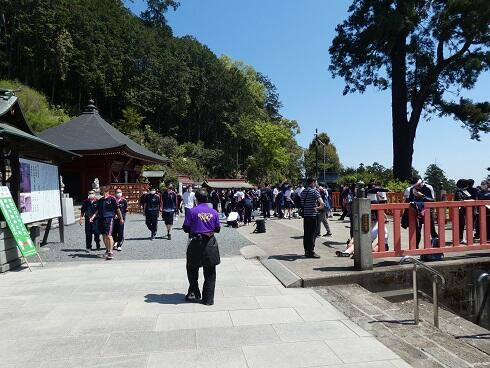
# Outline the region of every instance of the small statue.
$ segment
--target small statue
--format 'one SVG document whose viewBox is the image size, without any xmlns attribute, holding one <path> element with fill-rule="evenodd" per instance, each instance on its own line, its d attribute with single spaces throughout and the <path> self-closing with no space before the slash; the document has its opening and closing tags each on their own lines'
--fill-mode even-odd
<svg viewBox="0 0 490 368">
<path fill-rule="evenodd" d="M 98 178 L 95 178 L 92 184 L 92 189 L 94 190 L 96 197 L 96 198 L 100 198 L 100 183 Z"/>
<path fill-rule="evenodd" d="M 64 192 L 65 184 L 63 182 L 63 178 L 60 174 L 59 181 L 60 179 L 60 190 L 62 194 Z"/>
</svg>

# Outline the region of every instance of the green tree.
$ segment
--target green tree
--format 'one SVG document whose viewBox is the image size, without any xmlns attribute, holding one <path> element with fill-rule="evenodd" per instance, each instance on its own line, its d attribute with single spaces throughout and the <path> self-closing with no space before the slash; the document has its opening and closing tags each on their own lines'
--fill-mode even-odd
<svg viewBox="0 0 490 368">
<path fill-rule="evenodd" d="M 411 174 L 413 147 L 418 125 L 424 113 L 428 116 L 432 113 L 457 118 L 471 133 L 471 138 L 478 139 L 480 132 L 490 132 L 490 102 L 477 103 L 462 97 L 457 101 L 449 100 L 451 94 L 445 93 L 449 88 L 458 92 L 473 88 L 481 73 L 488 70 L 490 63 L 490 35 L 488 31 L 490 20 L 490 2 L 486 0 L 385 0 L 354 0 L 349 9 L 350 17 L 336 28 L 337 34 L 330 48 L 331 62 L 330 69 L 333 75 L 342 77 L 346 83 L 344 94 L 351 92 L 364 92 L 369 85 L 382 89 L 391 88 L 392 102 L 393 154 L 393 175 L 399 179 L 409 179 Z"/>
<path fill-rule="evenodd" d="M 448 192 L 454 192 L 456 188 L 454 180 L 447 179 L 445 172 L 436 164 L 430 164 L 427 168 L 424 176 L 424 180 L 431 185 L 438 196 L 442 189 L 446 190 Z"/>
<path fill-rule="evenodd" d="M 322 173 L 324 168 L 323 159 L 324 147 L 325 149 L 325 172 L 339 172 L 341 168 L 339 157 L 334 144 L 332 144 L 329 137 L 326 133 L 322 132 L 318 134 L 318 139 L 320 142 L 317 143 L 315 139 L 312 140 L 304 154 L 306 176 L 316 176 L 316 160 L 318 156 L 318 176 Z M 320 143 L 321 142 L 326 145 L 325 147 Z"/>
<path fill-rule="evenodd" d="M 19 99 L 21 107 L 27 121 L 35 132 L 40 132 L 44 130 L 58 125 L 70 120 L 70 116 L 60 106 L 51 106 L 48 102 L 46 96 L 40 92 L 26 86 L 16 81 L 0 80 L 0 88 L 7 89 L 17 90 L 16 95 Z"/>
</svg>

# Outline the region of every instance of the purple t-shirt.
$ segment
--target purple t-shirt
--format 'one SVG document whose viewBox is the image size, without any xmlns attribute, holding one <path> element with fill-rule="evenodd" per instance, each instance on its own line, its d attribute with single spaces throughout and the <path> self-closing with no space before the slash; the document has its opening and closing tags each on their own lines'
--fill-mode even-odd
<svg viewBox="0 0 490 368">
<path fill-rule="evenodd" d="M 220 227 L 219 215 L 218 215 L 217 211 L 211 208 L 205 203 L 197 206 L 193 208 L 188 211 L 185 217 L 184 225 L 189 226 L 191 234 L 202 234 L 214 232 Z"/>
</svg>

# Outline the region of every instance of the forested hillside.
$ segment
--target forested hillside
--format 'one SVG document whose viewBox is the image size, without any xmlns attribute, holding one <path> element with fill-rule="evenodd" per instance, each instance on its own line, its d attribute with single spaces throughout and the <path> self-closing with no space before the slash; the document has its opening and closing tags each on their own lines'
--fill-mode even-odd
<svg viewBox="0 0 490 368">
<path fill-rule="evenodd" d="M 164 153 L 172 159 L 167 171 L 171 174 L 190 174 L 198 177 L 211 176 L 246 176 L 257 182 L 264 181 L 295 180 L 300 174 L 302 151 L 294 137 L 299 131 L 297 122 L 285 119 L 279 112 L 281 105 L 276 87 L 269 78 L 247 65 L 224 56 L 219 57 L 193 37 L 175 38 L 165 18 L 165 12 L 179 5 L 172 0 L 147 0 L 148 9 L 139 16 L 132 14 L 120 0 L 0 0 L 0 79 L 16 80 L 45 94 L 50 104 L 72 116 L 77 115 L 91 97 L 95 100 L 102 116 L 121 130 L 158 153 Z M 38 131 L 48 127 L 41 123 L 34 125 Z"/>
</svg>

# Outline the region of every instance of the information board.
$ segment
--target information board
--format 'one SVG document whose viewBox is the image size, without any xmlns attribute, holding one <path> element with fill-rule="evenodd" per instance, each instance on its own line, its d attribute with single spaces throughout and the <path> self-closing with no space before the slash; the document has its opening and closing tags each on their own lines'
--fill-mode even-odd
<svg viewBox="0 0 490 368">
<path fill-rule="evenodd" d="M 8 187 L 0 186 L 0 209 L 15 240 L 18 248 L 24 257 L 36 255 L 37 251 L 34 244 L 31 239 L 26 227 L 23 222 L 19 212 L 13 200 Z"/>
<path fill-rule="evenodd" d="M 29 223 L 59 217 L 61 216 L 61 209 L 59 183 L 58 167 L 53 165 L 21 158 L 19 159 L 20 165 L 20 206 L 21 217 L 24 223 Z"/>
</svg>

